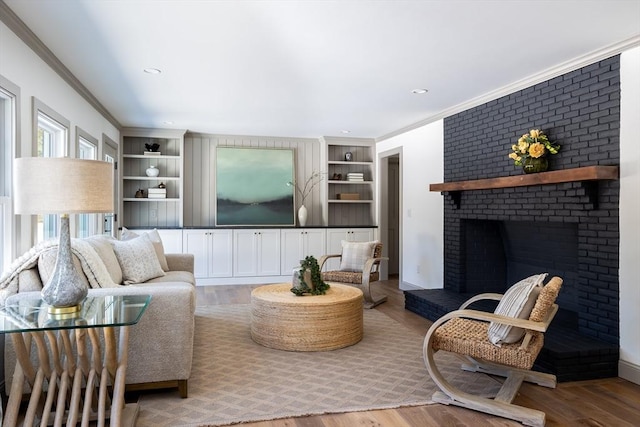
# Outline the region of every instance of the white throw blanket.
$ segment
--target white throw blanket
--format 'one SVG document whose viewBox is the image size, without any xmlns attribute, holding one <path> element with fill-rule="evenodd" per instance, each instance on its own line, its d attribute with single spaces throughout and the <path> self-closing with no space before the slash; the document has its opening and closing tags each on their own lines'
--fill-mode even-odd
<svg viewBox="0 0 640 427">
<path fill-rule="evenodd" d="M 58 240 L 48 240 L 37 244 L 17 259 L 5 270 L 0 278 L 0 305 L 4 305 L 6 298 L 20 291 L 18 279 L 20 272 L 33 268 L 38 264 L 39 257 L 45 252 L 49 250 L 57 250 Z M 89 283 L 92 288 L 108 287 L 114 287 L 121 285 L 114 283 L 104 263 L 94 248 L 87 242 L 81 239 L 71 239 L 72 251 L 80 261 L 83 271 L 87 278 Z"/>
</svg>

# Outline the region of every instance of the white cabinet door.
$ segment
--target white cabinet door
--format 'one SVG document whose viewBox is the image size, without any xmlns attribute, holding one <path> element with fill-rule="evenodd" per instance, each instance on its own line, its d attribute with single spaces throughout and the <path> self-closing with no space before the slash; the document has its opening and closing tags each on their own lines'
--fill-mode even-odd
<svg viewBox="0 0 640 427">
<path fill-rule="evenodd" d="M 232 277 L 233 273 L 232 265 L 233 253 L 233 239 L 231 230 L 211 230 L 209 235 L 210 239 L 209 275 L 209 277 Z"/>
<path fill-rule="evenodd" d="M 162 241 L 165 253 L 183 253 L 183 239 L 182 230 L 178 229 L 157 229 Z"/>
<path fill-rule="evenodd" d="M 183 248 L 185 253 L 190 253 L 194 255 L 194 274 L 195 278 L 204 278 L 209 277 L 209 252 L 210 244 L 209 233 L 211 230 L 190 230 L 183 230 Z"/>
<path fill-rule="evenodd" d="M 343 228 L 337 229 L 327 229 L 327 254 L 340 254 L 342 251 L 342 246 L 341 242 L 344 240 L 346 241 L 361 242 L 372 241 L 374 238 L 374 229 L 368 228 L 361 228 L 353 229 Z M 339 268 L 339 258 L 333 258 L 328 260 L 323 271 L 336 270 Z"/>
<path fill-rule="evenodd" d="M 157 231 L 162 241 L 165 254 L 166 253 L 183 253 L 183 229 L 166 229 L 146 228 L 142 229 L 136 228 L 137 229 L 129 230 L 141 235 L 144 232 L 149 232 L 155 230 Z"/>
<path fill-rule="evenodd" d="M 232 277 L 232 234 L 231 230 L 218 230 L 207 229 L 203 230 L 183 230 L 183 244 L 184 252 L 194 254 L 194 276 L 198 278 L 221 277 Z"/>
<path fill-rule="evenodd" d="M 256 264 L 257 266 L 257 275 L 259 276 L 280 275 L 280 229 L 273 229 L 271 230 L 259 230 L 257 234 L 257 244 L 256 242 L 257 256 Z"/>
<path fill-rule="evenodd" d="M 256 258 L 257 230 L 233 230 L 233 273 L 234 277 L 253 276 L 257 274 Z"/>
<path fill-rule="evenodd" d="M 233 230 L 234 241 L 233 254 L 233 273 L 234 277 L 262 276 L 275 275 L 280 275 L 280 229 L 246 229 L 246 230 Z"/>
<path fill-rule="evenodd" d="M 299 262 L 307 256 L 313 256 L 318 259 L 325 254 L 326 248 L 326 233 L 324 229 L 283 229 L 281 232 L 281 244 L 282 248 L 281 255 L 281 274 L 286 275 L 301 264 Z"/>
</svg>

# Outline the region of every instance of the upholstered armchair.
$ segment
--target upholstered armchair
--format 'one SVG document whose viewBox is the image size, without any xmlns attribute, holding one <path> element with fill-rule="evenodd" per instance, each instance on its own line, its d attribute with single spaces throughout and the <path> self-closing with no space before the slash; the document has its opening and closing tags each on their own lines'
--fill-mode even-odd
<svg viewBox="0 0 640 427">
<path fill-rule="evenodd" d="M 334 258 L 340 258 L 340 266 L 338 270 L 326 271 L 322 272 L 322 279 L 327 282 L 335 282 L 355 286 L 362 290 L 364 297 L 364 308 L 372 308 L 388 299 L 386 295 L 374 297 L 371 291 L 371 284 L 375 282 L 379 281 L 379 270 L 381 261 L 389 260 L 382 256 L 382 243 L 378 241 L 366 242 L 352 242 L 342 241 L 342 254 L 323 255 L 318 262 L 321 272 L 327 260 Z"/>
</svg>

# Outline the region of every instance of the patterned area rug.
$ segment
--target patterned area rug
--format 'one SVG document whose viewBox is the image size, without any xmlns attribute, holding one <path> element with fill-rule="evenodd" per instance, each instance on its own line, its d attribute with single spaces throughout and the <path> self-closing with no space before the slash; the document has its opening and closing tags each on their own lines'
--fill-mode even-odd
<svg viewBox="0 0 640 427">
<path fill-rule="evenodd" d="M 215 426 L 316 414 L 348 412 L 428 404 L 436 387 L 430 378 L 422 359 L 423 337 L 376 310 L 364 310 L 364 338 L 359 344 L 342 349 L 325 352 L 289 352 L 266 348 L 253 342 L 250 335 L 250 305 L 243 304 L 199 307 L 196 312 L 194 359 L 192 373 L 189 383 L 189 399 L 180 399 L 177 392 L 143 394 L 140 400 L 140 414 L 136 426 Z M 500 386 L 498 382 L 483 374 L 463 372 L 454 356 L 441 352 L 435 355 L 444 375 L 456 385 L 469 392 L 495 396 Z"/>
</svg>

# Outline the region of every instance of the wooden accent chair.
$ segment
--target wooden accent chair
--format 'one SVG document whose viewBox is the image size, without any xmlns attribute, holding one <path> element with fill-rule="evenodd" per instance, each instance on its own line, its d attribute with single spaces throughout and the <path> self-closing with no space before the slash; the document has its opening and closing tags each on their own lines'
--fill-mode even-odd
<svg viewBox="0 0 640 427">
<path fill-rule="evenodd" d="M 543 335 L 559 308 L 555 302 L 563 280 L 554 276 L 540 291 L 528 320 L 468 309 L 469 304 L 482 299 L 501 300 L 502 294 L 482 294 L 469 299 L 457 310 L 444 315 L 431 326 L 425 337 L 423 350 L 424 360 L 429 373 L 442 392 L 435 392 L 433 398 L 434 402 L 459 406 L 519 421 L 525 425 L 545 426 L 545 413 L 540 411 L 516 405 L 512 403 L 523 381 L 532 382 L 545 387 L 555 388 L 557 379 L 554 375 L 531 371 L 534 362 L 543 345 Z M 434 360 L 434 355 L 439 349 L 457 354 L 463 360 L 462 369 L 469 371 L 486 373 L 507 377 L 502 387 L 494 399 L 472 395 L 459 390 L 448 383 L 438 369 Z M 490 342 L 488 332 L 489 321 L 524 329 L 524 336 L 518 342 L 498 346 Z"/>
<path fill-rule="evenodd" d="M 364 308 L 372 308 L 381 303 L 387 301 L 387 295 L 374 297 L 371 292 L 371 284 L 375 282 L 379 281 L 379 270 L 380 262 L 389 259 L 386 257 L 382 257 L 383 244 L 376 241 L 373 252 L 373 256 L 366 259 L 359 271 L 354 271 L 334 270 L 322 272 L 322 280 L 329 282 L 336 282 L 345 284 L 355 286 L 362 290 L 364 298 Z M 342 261 L 343 254 L 323 255 L 318 262 L 321 272 L 328 258 L 338 258 Z M 361 242 L 365 244 L 370 242 Z"/>
</svg>

